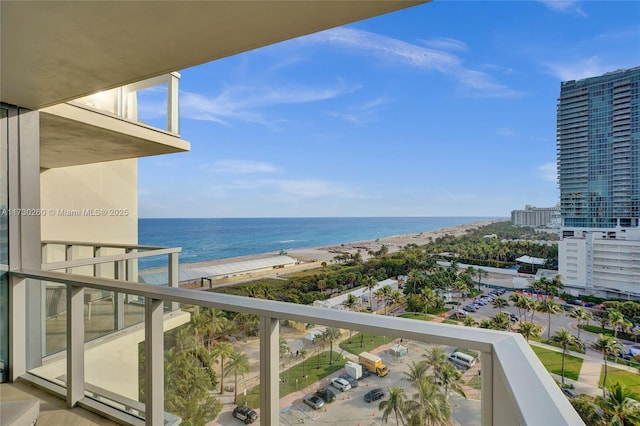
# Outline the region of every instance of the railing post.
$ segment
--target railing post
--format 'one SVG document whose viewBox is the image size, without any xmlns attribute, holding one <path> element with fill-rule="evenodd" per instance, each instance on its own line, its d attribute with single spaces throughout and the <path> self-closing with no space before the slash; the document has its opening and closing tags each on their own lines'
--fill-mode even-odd
<svg viewBox="0 0 640 426">
<path fill-rule="evenodd" d="M 67 285 L 67 313 L 66 324 L 67 356 L 67 370 L 66 374 L 67 380 L 67 406 L 70 408 L 74 407 L 80 399 L 84 398 L 84 288 L 71 285 Z"/>
<path fill-rule="evenodd" d="M 481 375 L 481 424 L 484 426 L 489 426 L 493 425 L 493 415 L 494 393 L 493 378 L 494 370 L 493 366 L 494 358 L 493 354 L 489 352 L 481 352 L 481 367 L 480 371 Z"/>
<path fill-rule="evenodd" d="M 100 264 L 95 264 L 93 265 L 94 273 L 94 277 L 102 277 L 102 265 Z M 98 246 L 94 246 L 93 249 L 93 257 L 96 258 L 100 257 L 102 254 L 102 247 Z"/>
<path fill-rule="evenodd" d="M 68 261 L 73 260 L 73 246 L 66 243 L 65 248 L 65 261 Z M 65 272 L 69 274 L 73 273 L 73 268 L 67 268 L 66 267 Z"/>
<path fill-rule="evenodd" d="M 265 426 L 275 425 L 279 424 L 279 322 L 278 318 L 262 317 L 260 319 L 260 425 Z"/>
<path fill-rule="evenodd" d="M 179 257 L 178 253 L 169 253 L 168 258 L 168 277 L 169 281 L 168 284 L 170 287 L 179 288 Z M 173 311 L 177 310 L 179 308 L 179 304 L 176 302 L 170 302 L 170 310 Z"/>
<path fill-rule="evenodd" d="M 179 108 L 178 104 L 179 94 L 179 90 L 178 85 L 180 77 L 180 73 L 174 72 L 169 75 L 167 91 L 167 131 L 175 134 L 179 134 Z"/>
<path fill-rule="evenodd" d="M 164 367 L 163 300 L 145 298 L 145 382 L 146 386 L 145 391 L 145 424 L 149 426 L 160 425 L 164 425 Z"/>
<path fill-rule="evenodd" d="M 23 278 L 18 278 L 11 276 L 10 279 L 9 295 L 10 307 L 9 317 L 11 326 L 9 327 L 10 351 L 10 356 L 12 361 L 9 365 L 9 376 L 11 381 L 15 381 L 20 376 L 27 371 L 27 312 L 26 308 L 27 304 L 27 279 Z"/>
<path fill-rule="evenodd" d="M 124 300 L 125 294 L 118 292 L 114 292 L 113 296 L 114 314 L 114 326 L 115 330 L 120 330 L 124 328 Z M 124 281 L 126 278 L 126 272 L 125 268 L 124 261 L 117 261 L 116 264 L 115 275 L 115 279 Z"/>
</svg>

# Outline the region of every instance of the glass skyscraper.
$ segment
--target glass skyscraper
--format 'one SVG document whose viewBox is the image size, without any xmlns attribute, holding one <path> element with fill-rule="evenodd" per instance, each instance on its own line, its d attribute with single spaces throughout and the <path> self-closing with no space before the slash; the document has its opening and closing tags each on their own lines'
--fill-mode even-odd
<svg viewBox="0 0 640 426">
<path fill-rule="evenodd" d="M 561 202 L 561 214 L 564 227 L 597 228 L 638 227 L 640 212 L 640 66 L 630 69 L 614 71 L 597 77 L 562 82 L 557 111 L 558 172 Z"/>
</svg>

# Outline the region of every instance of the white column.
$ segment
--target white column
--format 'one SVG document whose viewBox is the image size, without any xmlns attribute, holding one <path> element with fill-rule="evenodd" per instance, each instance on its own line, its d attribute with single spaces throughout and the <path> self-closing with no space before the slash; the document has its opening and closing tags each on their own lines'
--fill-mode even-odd
<svg viewBox="0 0 640 426">
<path fill-rule="evenodd" d="M 180 74 L 176 72 L 169 74 L 169 77 L 167 92 L 167 131 L 175 134 L 179 134 L 179 107 L 178 103 L 179 95 L 179 86 Z"/>
<path fill-rule="evenodd" d="M 27 371 L 27 348 L 26 335 L 27 331 L 26 318 L 26 279 L 10 277 L 9 297 L 10 303 L 9 322 L 10 320 L 9 335 L 10 360 L 9 369 L 9 377 L 11 381 L 15 381 L 20 376 Z"/>
<path fill-rule="evenodd" d="M 145 394 L 145 424 L 149 426 L 160 425 L 164 425 L 164 364 L 163 319 L 163 302 L 160 300 L 145 298 L 145 381 L 146 385 Z"/>
<path fill-rule="evenodd" d="M 494 393 L 493 376 L 494 372 L 493 365 L 494 358 L 491 352 L 481 352 L 481 371 L 480 369 L 481 377 L 481 421 L 483 426 L 489 426 L 493 425 L 493 405 L 498 402 L 494 400 Z"/>
<path fill-rule="evenodd" d="M 66 329 L 67 351 L 67 406 L 70 408 L 74 407 L 80 399 L 84 398 L 84 287 L 79 287 L 68 285 L 66 293 L 67 299 Z"/>
<path fill-rule="evenodd" d="M 179 288 L 179 253 L 170 253 L 168 256 L 168 283 L 169 287 Z M 171 302 L 171 311 L 175 311 L 179 308 L 179 304 L 176 302 Z"/>
<path fill-rule="evenodd" d="M 279 322 L 277 318 L 265 317 L 260 317 L 260 425 L 265 426 L 275 425 L 279 424 Z"/>
</svg>

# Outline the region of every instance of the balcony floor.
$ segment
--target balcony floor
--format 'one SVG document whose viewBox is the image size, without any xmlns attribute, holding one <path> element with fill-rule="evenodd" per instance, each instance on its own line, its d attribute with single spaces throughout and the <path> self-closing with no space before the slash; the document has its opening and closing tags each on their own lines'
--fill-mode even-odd
<svg viewBox="0 0 640 426">
<path fill-rule="evenodd" d="M 63 425 L 67 426 L 116 425 L 116 423 L 110 421 L 91 412 L 79 407 L 68 409 L 64 400 L 25 382 L 17 382 L 13 383 L 6 383 L 0 384 L 0 402 L 33 399 L 40 399 L 40 414 L 37 422 L 38 426 L 58 426 Z M 0 411 L 0 424 L 5 424 L 2 418 L 2 414 Z"/>
</svg>

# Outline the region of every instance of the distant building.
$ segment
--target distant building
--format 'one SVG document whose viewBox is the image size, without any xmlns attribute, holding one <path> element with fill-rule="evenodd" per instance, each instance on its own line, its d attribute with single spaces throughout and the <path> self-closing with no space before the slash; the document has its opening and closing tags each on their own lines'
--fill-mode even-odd
<svg viewBox="0 0 640 426">
<path fill-rule="evenodd" d="M 559 244 L 559 271 L 568 290 L 574 293 L 586 293 L 609 297 L 629 297 L 640 298 L 640 119 L 640 67 L 606 73 L 601 76 L 572 81 L 562 82 L 557 111 L 558 170 L 561 204 L 562 238 Z"/>
<path fill-rule="evenodd" d="M 560 227 L 560 206 L 550 207 L 544 207 L 540 208 L 527 205 L 524 210 L 513 210 L 511 213 L 511 221 L 514 226 L 529 227 Z"/>
</svg>

